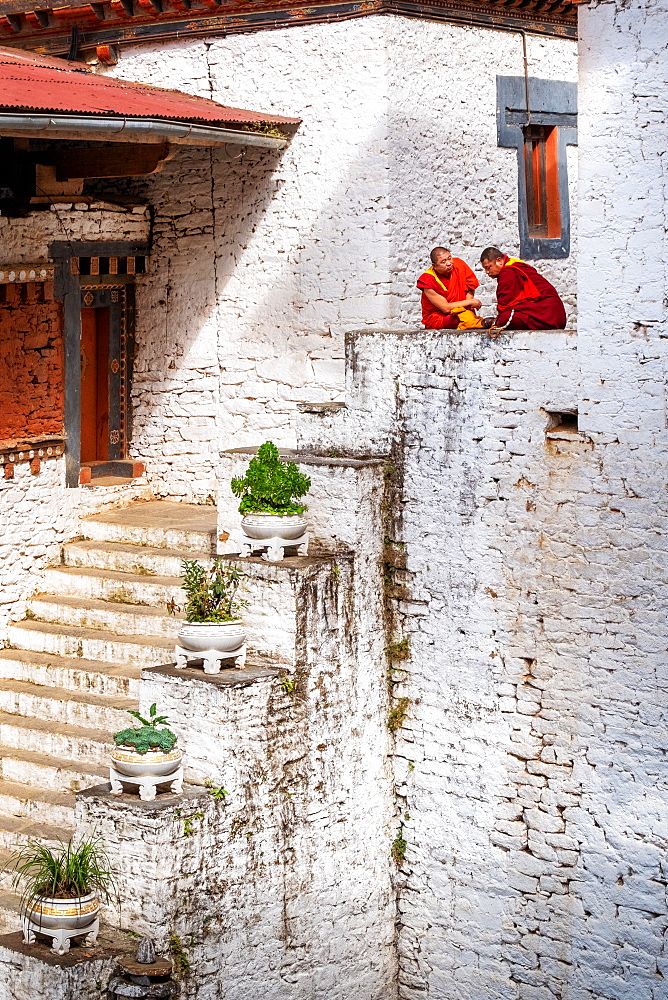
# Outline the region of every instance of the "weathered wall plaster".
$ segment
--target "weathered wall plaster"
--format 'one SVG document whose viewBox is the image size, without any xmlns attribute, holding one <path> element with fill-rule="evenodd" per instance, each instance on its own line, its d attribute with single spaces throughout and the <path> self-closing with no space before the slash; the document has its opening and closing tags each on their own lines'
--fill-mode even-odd
<svg viewBox="0 0 668 1000">
<path fill-rule="evenodd" d="M 157 490 L 197 501 L 215 493 L 215 467 L 218 449 L 256 444 L 270 436 L 286 447 L 295 443 L 289 419 L 300 402 L 343 398 L 343 335 L 348 329 L 415 325 L 419 320 L 419 298 L 414 287 L 432 245 L 445 241 L 473 263 L 490 240 L 517 250 L 517 171 L 515 153 L 496 145 L 496 75 L 522 73 L 522 38 L 505 33 L 394 17 L 369 17 L 351 22 L 126 48 L 114 74 L 163 86 L 176 87 L 232 105 L 279 111 L 303 117 L 303 123 L 283 154 L 249 150 L 234 160 L 239 149 L 179 151 L 160 174 L 132 187 L 155 206 L 154 251 L 138 292 L 134 451 L 148 462 Z M 571 41 L 528 37 L 530 72 L 545 78 L 575 79 L 575 46 Z M 574 257 L 538 265 L 562 290 L 571 314 L 575 308 Z M 482 294 L 490 313 L 494 285 L 485 283 Z M 474 68 L 482 51 L 485 70 Z M 575 160 L 570 159 L 571 180 L 575 183 Z"/>
<path fill-rule="evenodd" d="M 28 463 L 15 463 L 13 479 L 0 478 L 0 519 L 3 529 L 0 545 L 0 631 L 8 620 L 23 615 L 25 598 L 36 590 L 39 571 L 58 558 L 60 545 L 75 535 L 79 516 L 93 512 L 110 503 L 123 503 L 149 494 L 145 480 L 126 487 L 64 488 L 64 458 L 49 457 L 42 460 L 38 474 L 33 474 Z M 89 205 L 83 202 L 75 206 L 70 203 L 55 205 L 51 210 L 34 212 L 24 218 L 0 217 L 0 237 L 4 262 L 12 264 L 49 262 L 49 245 L 55 241 L 148 240 L 150 228 L 149 212 L 142 206 L 131 209 L 101 203 Z M 62 430 L 62 419 L 54 416 L 62 401 L 62 360 L 44 371 L 50 360 L 43 356 L 32 373 L 37 389 L 23 392 L 24 436 Z M 58 339 L 53 340 L 53 348 L 35 346 L 45 337 L 42 318 L 49 323 L 49 337 L 60 322 L 60 308 L 55 302 L 34 303 L 28 327 L 20 308 L 11 307 L 21 293 L 18 288 L 41 288 L 29 285 L 8 287 L 8 302 L 4 308 L 11 311 L 7 326 L 13 336 L 17 330 L 23 331 L 23 349 L 35 353 L 58 349 Z M 11 423 L 1 437 L 19 436 L 17 423 Z M 13 412 L 3 397 L 2 410 L 5 418 Z M 31 409 L 40 398 L 49 405 L 38 410 Z M 19 373 L 13 372 L 12 391 L 19 385 Z M 40 397 L 39 384 L 49 389 Z"/>
<path fill-rule="evenodd" d="M 270 580 L 281 595 L 272 603 L 276 621 L 248 620 L 258 644 L 281 628 L 292 640 L 291 661 L 269 669 L 256 668 L 205 678 L 200 671 L 155 667 L 142 673 L 140 701 L 144 710 L 154 701 L 167 714 L 186 756 L 186 775 L 201 786 L 187 788 L 184 796 L 150 804 L 128 795 L 116 801 L 100 788 L 81 793 L 77 805 L 77 830 L 102 835 L 118 866 L 123 905 L 120 914 L 108 910 L 108 919 L 132 930 L 150 934 L 164 948 L 177 936 L 191 966 L 183 978 L 185 996 L 205 1000 L 251 1000 L 260 993 L 274 1000 L 308 1000 L 315 996 L 346 1000 L 355 993 L 369 1000 L 390 1000 L 395 994 L 395 903 L 389 858 L 392 829 L 392 782 L 388 759 L 387 703 L 380 602 L 379 530 L 369 535 L 367 555 L 299 560 L 291 565 L 268 567 L 258 559 L 242 563 L 253 607 Z M 377 522 L 379 503 L 360 511 L 363 523 Z"/>
<path fill-rule="evenodd" d="M 394 663 L 395 698 L 408 698 L 407 717 L 396 738 L 397 818 L 407 843 L 400 893 L 400 997 L 550 999 L 572 993 L 580 998 L 665 996 L 663 937 L 668 921 L 664 856 L 666 802 L 658 779 L 664 752 L 665 683 L 664 482 L 653 470 L 666 432 L 657 426 L 644 439 L 623 412 L 612 429 L 581 418 L 579 430 L 554 428 L 556 411 L 572 411 L 599 391 L 570 333 L 516 333 L 492 342 L 483 335 L 363 334 L 349 336 L 351 410 L 333 418 L 303 417 L 304 447 L 391 447 L 397 472 L 392 522 L 386 528 L 392 551 L 403 554 L 390 570 L 396 623 L 409 642 L 410 659 Z M 644 371 L 629 351 L 630 374 Z"/>
</svg>

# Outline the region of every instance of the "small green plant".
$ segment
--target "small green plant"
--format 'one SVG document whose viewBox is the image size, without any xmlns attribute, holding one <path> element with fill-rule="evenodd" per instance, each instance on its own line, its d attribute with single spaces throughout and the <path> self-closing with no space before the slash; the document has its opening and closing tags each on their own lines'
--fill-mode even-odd
<svg viewBox="0 0 668 1000">
<path fill-rule="evenodd" d="M 36 616 L 34 612 L 29 608 L 27 608 L 25 612 L 25 618 L 31 620 L 36 618 Z"/>
<path fill-rule="evenodd" d="M 410 702 L 410 698 L 403 697 L 398 699 L 390 711 L 388 719 L 388 728 L 391 732 L 395 732 L 402 727 L 407 715 Z"/>
<path fill-rule="evenodd" d="M 169 941 L 170 952 L 174 963 L 174 969 L 177 975 L 184 976 L 190 971 L 191 965 L 189 958 L 182 945 L 180 937 L 176 933 L 171 933 Z"/>
<path fill-rule="evenodd" d="M 182 587 L 186 594 L 185 616 L 187 622 L 210 623 L 222 623 L 238 620 L 242 610 L 249 603 L 237 597 L 237 592 L 241 584 L 242 575 L 238 568 L 220 557 L 216 557 L 209 570 L 195 560 L 182 560 Z M 172 599 L 167 604 L 167 613 L 172 614 L 182 609 Z"/>
<path fill-rule="evenodd" d="M 141 716 L 139 712 L 132 710 L 127 712 L 141 723 L 141 727 L 130 727 L 114 734 L 115 745 L 132 747 L 138 754 L 144 754 L 151 750 L 160 750 L 165 753 L 170 753 L 177 741 L 177 736 L 168 728 L 156 728 L 167 723 L 167 716 L 158 716 L 155 702 L 150 706 L 148 719 Z"/>
<path fill-rule="evenodd" d="M 194 832 L 194 821 L 201 819 L 204 815 L 204 811 L 198 811 L 183 819 L 183 832 L 184 836 L 191 836 Z"/>
<path fill-rule="evenodd" d="M 389 644 L 386 648 L 386 653 L 391 660 L 407 660 L 410 656 L 410 641 L 408 636 L 404 636 L 404 637 Z"/>
<path fill-rule="evenodd" d="M 391 856 L 393 860 L 398 866 L 401 865 L 404 860 L 407 847 L 407 843 L 403 835 L 403 826 L 400 826 L 399 830 L 392 844 L 391 851 Z"/>
<path fill-rule="evenodd" d="M 212 780 L 206 780 L 205 785 L 209 794 L 217 801 L 222 801 L 230 794 L 221 786 L 214 786 Z"/>
<path fill-rule="evenodd" d="M 31 840 L 11 856 L 7 867 L 14 870 L 12 885 L 16 888 L 21 887 L 21 907 L 23 911 L 40 898 L 70 899 L 84 896 L 93 892 L 105 903 L 116 901 L 117 897 L 115 874 L 99 838 L 87 838 L 75 843 L 59 842 L 60 846 L 53 849 Z"/>
<path fill-rule="evenodd" d="M 286 675 L 278 678 L 281 687 L 283 691 L 287 694 L 291 694 L 294 690 L 294 680 Z"/>
<path fill-rule="evenodd" d="M 296 502 L 308 493 L 312 482 L 309 477 L 299 472 L 298 467 L 292 462 L 285 462 L 280 459 L 278 448 L 269 440 L 259 447 L 257 455 L 251 460 L 244 477 L 231 479 L 231 493 L 240 498 L 239 511 L 242 515 L 254 513 L 268 513 L 282 515 L 301 515 L 308 507 Z"/>
</svg>

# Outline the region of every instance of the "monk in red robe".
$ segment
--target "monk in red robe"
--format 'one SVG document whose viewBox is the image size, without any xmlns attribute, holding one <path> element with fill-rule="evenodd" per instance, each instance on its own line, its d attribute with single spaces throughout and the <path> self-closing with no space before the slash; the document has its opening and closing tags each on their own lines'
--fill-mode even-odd
<svg viewBox="0 0 668 1000">
<path fill-rule="evenodd" d="M 507 328 L 516 330 L 565 329 L 566 317 L 564 306 L 555 288 L 536 269 L 519 259 L 510 257 L 495 247 L 488 247 L 481 256 L 481 263 L 488 276 L 497 279 L 497 315 L 493 323 L 494 328 Z"/>
<path fill-rule="evenodd" d="M 429 329 L 459 329 L 482 326 L 482 320 L 475 314 L 475 310 L 481 308 L 481 301 L 472 295 L 479 283 L 473 271 L 463 260 L 453 257 L 449 249 L 442 247 L 436 247 L 430 253 L 432 265 L 417 281 L 417 287 L 421 290 L 422 320 L 425 327 Z"/>
</svg>

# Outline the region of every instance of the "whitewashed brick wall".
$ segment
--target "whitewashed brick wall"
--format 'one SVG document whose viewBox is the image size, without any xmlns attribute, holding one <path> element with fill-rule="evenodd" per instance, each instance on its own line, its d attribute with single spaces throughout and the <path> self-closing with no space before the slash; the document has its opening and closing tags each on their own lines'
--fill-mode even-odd
<svg viewBox="0 0 668 1000">
<path fill-rule="evenodd" d="M 401 822 L 408 849 L 400 873 L 399 995 L 403 998 L 552 1000 L 553 996 L 664 998 L 663 932 L 668 921 L 664 858 L 666 798 L 660 777 L 665 745 L 667 628 L 663 531 L 665 483 L 656 464 L 665 449 L 655 432 L 643 437 L 631 426 L 600 429 L 583 421 L 578 432 L 552 432 L 553 411 L 580 408 L 599 388 L 582 364 L 574 333 L 508 334 L 493 342 L 483 335 L 415 334 L 350 335 L 350 411 L 325 421 L 303 415 L 304 442 L 331 447 L 383 448 L 392 439 L 396 478 L 391 521 L 385 528 L 393 552 L 402 554 L 392 575 L 397 635 L 409 637 L 410 659 L 396 663 L 394 697 L 409 699 L 407 720 L 396 737 L 397 823 Z"/>
<path fill-rule="evenodd" d="M 14 479 L 0 479 L 0 631 L 9 619 L 22 615 L 24 599 L 36 590 L 39 571 L 51 562 L 59 560 L 59 546 L 77 533 L 78 517 L 109 505 L 149 495 L 145 481 L 126 487 L 106 487 L 65 489 L 64 458 L 45 458 L 37 475 L 31 473 L 29 463 L 16 463 Z M 0 217 L 0 235 L 3 263 L 37 263 L 50 261 L 49 246 L 53 241 L 149 240 L 150 215 L 144 207 L 129 210 L 106 203 L 78 204 L 64 202 L 47 211 L 34 212 L 24 218 Z"/>
<path fill-rule="evenodd" d="M 175 87 L 229 104 L 302 117 L 303 123 L 284 154 L 249 150 L 232 162 L 223 151 L 182 150 L 155 176 L 137 188 L 155 207 L 155 243 L 148 276 L 142 280 L 138 298 L 138 351 L 135 370 L 135 452 L 146 460 L 157 488 L 170 495 L 202 499 L 214 491 L 217 449 L 257 444 L 270 436 L 286 447 L 295 443 L 290 421 L 299 401 L 341 400 L 343 388 L 343 334 L 349 329 L 414 326 L 420 321 L 415 281 L 434 243 L 445 242 L 473 264 L 490 240 L 518 251 L 516 151 L 496 147 L 496 75 L 523 73 L 520 35 L 380 15 L 347 22 L 124 48 L 115 74 L 157 85 Z M 575 80 L 575 44 L 567 40 L 528 37 L 529 67 L 533 76 Z M 575 303 L 574 258 L 539 265 L 561 289 L 572 313 Z M 491 313 L 493 284 L 485 283 L 483 297 Z M 215 379 L 217 360 L 222 369 L 218 386 Z"/>
</svg>

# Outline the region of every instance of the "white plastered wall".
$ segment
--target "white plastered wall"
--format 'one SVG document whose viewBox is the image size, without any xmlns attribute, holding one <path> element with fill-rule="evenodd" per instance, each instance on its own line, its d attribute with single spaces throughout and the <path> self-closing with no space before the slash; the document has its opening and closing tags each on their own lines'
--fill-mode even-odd
<svg viewBox="0 0 668 1000">
<path fill-rule="evenodd" d="M 65 488 L 65 458 L 42 458 L 39 474 L 33 475 L 27 462 L 15 463 L 13 479 L 0 478 L 0 634 L 7 621 L 21 616 L 24 609 L 23 601 L 38 588 L 39 571 L 51 562 L 59 560 L 59 546 L 77 533 L 78 517 L 111 504 L 123 504 L 132 499 L 148 496 L 149 490 L 144 479 L 127 486 Z M 65 202 L 45 211 L 32 212 L 25 218 L 0 218 L 0 237 L 3 263 L 40 263 L 50 261 L 49 247 L 54 241 L 89 242 L 108 240 L 148 241 L 150 230 L 149 212 L 139 205 L 133 210 L 102 203 L 72 205 Z"/>
<path fill-rule="evenodd" d="M 297 403 L 343 399 L 343 333 L 352 329 L 417 326 L 421 317 L 415 283 L 433 243 L 446 241 L 472 264 L 491 239 L 517 252 L 517 152 L 496 147 L 496 76 L 523 73 L 520 35 L 395 17 L 372 16 L 346 22 L 126 48 L 114 73 L 144 82 L 178 88 L 228 104 L 301 117 L 304 122 L 283 154 L 250 150 L 231 162 L 221 150 L 180 150 L 159 175 L 141 184 L 141 192 L 155 207 L 155 247 L 138 298 L 138 355 L 136 361 L 134 455 L 147 461 L 152 483 L 165 494 L 201 500 L 213 493 L 218 448 L 253 445 L 271 437 L 282 445 L 294 445 L 292 422 Z M 529 69 L 532 75 L 563 80 L 575 79 L 575 44 L 565 39 L 528 37 Z M 563 293 L 572 317 L 574 306 L 574 256 L 538 265 Z M 494 289 L 488 281 L 482 294 L 490 313 Z"/>
</svg>

